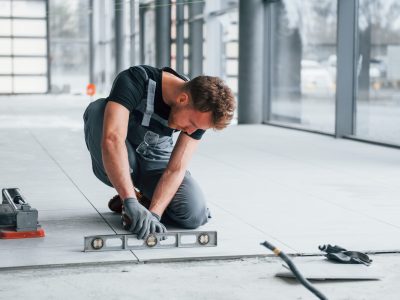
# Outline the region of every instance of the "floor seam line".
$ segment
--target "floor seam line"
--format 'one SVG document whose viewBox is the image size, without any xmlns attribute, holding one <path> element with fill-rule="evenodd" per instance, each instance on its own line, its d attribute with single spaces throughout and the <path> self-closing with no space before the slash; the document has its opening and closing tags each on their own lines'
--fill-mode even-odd
<svg viewBox="0 0 400 300">
<path fill-rule="evenodd" d="M 116 231 L 108 221 L 100 212 L 88 198 L 74 181 L 64 169 L 61 165 L 50 153 L 38 139 L 32 131 L 28 129 L 28 131 L 39 145 L 42 149 L 49 157 L 58 167 L 69 180 L 88 202 L 95 210 L 100 216 L 103 220 L 110 228 L 116 235 L 117 233 Z"/>
<path fill-rule="evenodd" d="M 130 250 L 130 251 L 140 264 L 141 263 L 143 262 L 143 261 L 139 259 L 139 257 L 135 254 L 133 250 Z"/>
</svg>

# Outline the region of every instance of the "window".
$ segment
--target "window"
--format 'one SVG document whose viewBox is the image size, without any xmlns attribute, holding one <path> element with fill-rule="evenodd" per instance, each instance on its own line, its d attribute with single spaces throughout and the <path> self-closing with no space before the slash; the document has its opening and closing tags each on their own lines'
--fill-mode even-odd
<svg viewBox="0 0 400 300">
<path fill-rule="evenodd" d="M 51 91 L 57 93 L 85 93 L 86 86 L 89 82 L 89 18 L 87 13 L 89 2 L 85 0 L 71 0 L 67 1 L 59 0 L 52 0 L 50 3 L 50 15 L 49 19 L 50 31 L 51 74 Z"/>
<path fill-rule="evenodd" d="M 46 0 L 30 1 L 13 1 L 1 0 L 0 6 L 0 93 L 44 93 L 48 91 L 47 74 L 47 31 Z"/>
<path fill-rule="evenodd" d="M 316 0 L 300 2 L 296 1 L 285 0 L 277 2 L 271 20 L 271 92 L 271 110 L 270 121 L 292 126 L 332 133 L 334 132 L 336 80 L 336 39 L 337 17 L 337 0 L 323 1 Z"/>
<path fill-rule="evenodd" d="M 356 54 L 357 76 L 356 123 L 356 133 L 358 137 L 396 144 L 400 144 L 400 2 L 393 0 L 360 0 L 359 4 L 358 33 L 358 50 Z"/>
</svg>

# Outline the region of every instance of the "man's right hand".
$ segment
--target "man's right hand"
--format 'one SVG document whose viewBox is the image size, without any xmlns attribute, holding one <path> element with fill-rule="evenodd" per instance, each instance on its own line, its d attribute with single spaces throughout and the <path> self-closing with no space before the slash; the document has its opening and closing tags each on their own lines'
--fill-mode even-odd
<svg viewBox="0 0 400 300">
<path fill-rule="evenodd" d="M 152 213 L 139 203 L 137 199 L 133 198 L 128 198 L 123 201 L 123 207 L 122 214 L 127 216 L 131 222 L 129 229 L 132 233 L 137 234 L 138 239 L 144 239 L 148 234 L 155 233 L 162 233 L 166 232 L 166 228 Z"/>
</svg>

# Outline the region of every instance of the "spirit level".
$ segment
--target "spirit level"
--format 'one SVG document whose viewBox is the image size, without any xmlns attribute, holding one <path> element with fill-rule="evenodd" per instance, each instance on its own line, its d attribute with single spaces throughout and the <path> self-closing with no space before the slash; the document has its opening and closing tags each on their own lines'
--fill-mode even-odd
<svg viewBox="0 0 400 300">
<path fill-rule="evenodd" d="M 104 251 L 127 250 L 159 249 L 176 248 L 210 247 L 217 246 L 217 231 L 179 231 L 171 232 L 173 231 L 160 234 L 151 234 L 144 240 L 138 240 L 136 235 L 132 234 L 100 235 L 84 237 L 84 252 L 95 251 Z"/>
</svg>

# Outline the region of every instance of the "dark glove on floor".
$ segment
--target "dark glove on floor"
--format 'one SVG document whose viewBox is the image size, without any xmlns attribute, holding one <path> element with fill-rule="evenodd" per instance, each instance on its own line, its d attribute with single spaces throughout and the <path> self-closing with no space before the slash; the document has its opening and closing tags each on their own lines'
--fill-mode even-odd
<svg viewBox="0 0 400 300">
<path fill-rule="evenodd" d="M 330 244 L 326 245 L 319 246 L 319 250 L 326 252 L 325 256 L 329 259 L 334 261 L 336 262 L 354 264 L 363 264 L 369 266 L 372 262 L 372 261 L 368 256 L 367 254 L 361 252 L 355 251 L 347 251 L 346 249 L 336 245 L 332 247 Z"/>
</svg>

